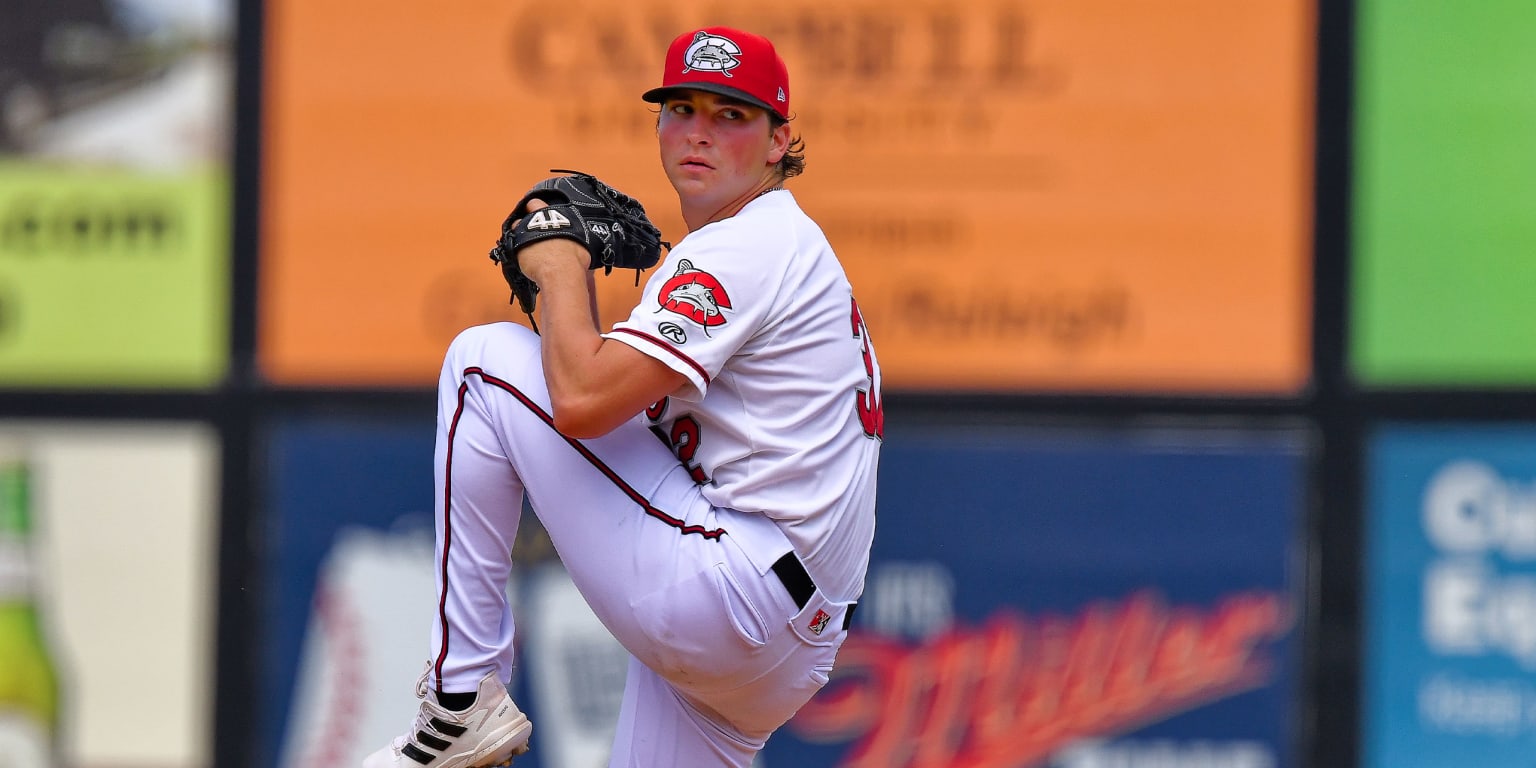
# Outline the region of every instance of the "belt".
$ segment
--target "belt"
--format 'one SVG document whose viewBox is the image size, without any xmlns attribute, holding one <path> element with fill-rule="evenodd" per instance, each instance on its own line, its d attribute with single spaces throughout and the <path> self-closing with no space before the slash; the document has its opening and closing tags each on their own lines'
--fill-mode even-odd
<svg viewBox="0 0 1536 768">
<path fill-rule="evenodd" d="M 817 588 L 807 571 L 793 552 L 788 552 L 772 565 L 772 569 L 784 585 L 798 608 L 803 609 L 814 594 Z M 845 610 L 842 627 L 845 631 L 849 628 L 857 603 L 850 603 Z"/>
</svg>

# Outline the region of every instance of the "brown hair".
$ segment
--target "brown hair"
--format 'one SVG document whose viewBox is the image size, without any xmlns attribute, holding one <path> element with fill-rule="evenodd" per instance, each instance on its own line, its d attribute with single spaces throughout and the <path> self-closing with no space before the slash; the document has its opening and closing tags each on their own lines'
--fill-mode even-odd
<svg viewBox="0 0 1536 768">
<path fill-rule="evenodd" d="M 801 136 L 793 136 L 790 141 L 785 153 L 777 163 L 776 169 L 780 176 L 785 179 L 797 176 L 804 172 L 806 162 L 804 155 L 805 142 Z M 769 111 L 770 125 L 770 134 L 789 121 Z"/>
</svg>

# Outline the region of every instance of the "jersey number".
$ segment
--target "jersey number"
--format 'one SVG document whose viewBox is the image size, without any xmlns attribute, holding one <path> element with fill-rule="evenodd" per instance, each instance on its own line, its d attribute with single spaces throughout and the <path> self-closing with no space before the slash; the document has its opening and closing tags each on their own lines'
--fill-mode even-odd
<svg viewBox="0 0 1536 768">
<path fill-rule="evenodd" d="M 664 398 L 646 408 L 646 416 L 652 422 L 650 429 L 677 457 L 696 484 L 704 485 L 709 483 L 709 478 L 699 464 L 693 461 L 699 448 L 702 427 L 692 415 L 686 415 L 674 420 L 669 429 L 659 423 L 666 413 L 669 403 L 669 398 Z"/>
<path fill-rule="evenodd" d="M 864 432 L 867 436 L 884 441 L 884 414 L 879 392 L 879 384 L 877 378 L 878 367 L 869 338 L 868 332 L 855 299 L 852 303 L 851 325 L 853 337 L 860 340 L 862 355 L 870 388 L 856 390 L 856 410 Z"/>
</svg>

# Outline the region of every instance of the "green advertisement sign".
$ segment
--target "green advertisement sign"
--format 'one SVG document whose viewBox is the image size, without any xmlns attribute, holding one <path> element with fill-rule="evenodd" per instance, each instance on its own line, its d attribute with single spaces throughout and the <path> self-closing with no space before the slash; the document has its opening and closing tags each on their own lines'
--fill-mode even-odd
<svg viewBox="0 0 1536 768">
<path fill-rule="evenodd" d="M 1414 0 L 1362 0 L 1358 5 L 1354 159 L 1353 250 L 1351 368 L 1357 381 L 1367 386 L 1507 387 L 1536 384 L 1536 124 L 1536 5 L 1528 0 Z"/>
<path fill-rule="evenodd" d="M 227 365 L 229 183 L 223 170 L 157 176 L 132 171 L 57 167 L 12 161 L 0 163 L 0 387 L 205 387 L 219 382 Z"/>
<path fill-rule="evenodd" d="M 233 0 L 204 0 L 110 3 L 0 0 L 0 201 L 0 389 L 199 389 L 219 384 L 228 366 L 231 188 L 229 168 L 233 81 Z"/>
</svg>

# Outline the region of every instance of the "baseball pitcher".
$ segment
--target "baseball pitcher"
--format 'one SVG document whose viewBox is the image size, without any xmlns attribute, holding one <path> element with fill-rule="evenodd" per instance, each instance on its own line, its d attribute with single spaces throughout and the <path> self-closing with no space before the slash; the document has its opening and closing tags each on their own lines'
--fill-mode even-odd
<svg viewBox="0 0 1536 768">
<path fill-rule="evenodd" d="M 824 235 L 784 184 L 804 169 L 803 143 L 792 135 L 788 70 L 769 40 L 742 30 L 714 27 L 685 31 L 666 50 L 660 85 L 642 96 L 659 107 L 656 130 L 661 160 L 689 232 L 669 249 L 636 200 L 583 173 L 565 172 L 535 185 L 512 211 L 491 254 L 538 331 L 508 322 L 469 328 L 451 344 L 440 376 L 435 472 L 437 602 L 428 664 L 417 686 L 420 713 L 405 733 L 364 761 L 365 768 L 466 768 L 507 764 L 528 749 L 533 726 L 506 694 L 513 667 L 514 620 L 503 593 L 525 493 L 578 589 L 631 657 L 610 765 L 652 768 L 748 767 L 767 739 L 827 682 L 864 585 L 874 528 L 877 464 L 884 428 L 878 359 L 844 271 Z M 652 269 L 639 304 L 605 334 L 598 328 L 592 278 L 597 269 Z"/>
</svg>

